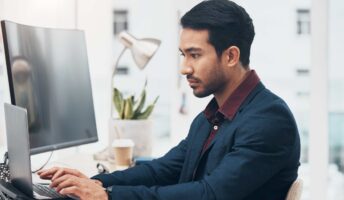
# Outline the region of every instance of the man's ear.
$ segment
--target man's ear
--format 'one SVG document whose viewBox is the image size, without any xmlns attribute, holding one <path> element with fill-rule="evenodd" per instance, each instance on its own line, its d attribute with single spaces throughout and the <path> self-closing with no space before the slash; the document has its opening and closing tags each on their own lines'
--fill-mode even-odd
<svg viewBox="0 0 344 200">
<path fill-rule="evenodd" d="M 224 51 L 224 55 L 223 55 L 225 60 L 224 60 L 227 66 L 232 67 L 237 65 L 240 61 L 240 49 L 236 46 L 231 46 Z"/>
</svg>

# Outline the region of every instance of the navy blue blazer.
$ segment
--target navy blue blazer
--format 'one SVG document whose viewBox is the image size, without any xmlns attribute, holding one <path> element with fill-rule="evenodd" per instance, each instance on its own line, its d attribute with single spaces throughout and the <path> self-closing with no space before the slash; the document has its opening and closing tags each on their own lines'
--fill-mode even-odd
<svg viewBox="0 0 344 200">
<path fill-rule="evenodd" d="M 206 152 L 207 160 L 199 157 L 204 143 L 209 135 L 211 127 L 203 112 L 198 115 L 192 123 L 188 136 L 164 156 L 149 163 L 141 165 L 122 171 L 116 171 L 110 174 L 102 174 L 92 177 L 102 182 L 104 187 L 112 186 L 112 199 L 147 200 L 189 200 L 193 199 L 200 200 L 212 199 L 221 200 L 284 200 L 289 187 L 297 177 L 297 171 L 299 166 L 300 146 L 299 136 L 296 124 L 292 114 L 285 102 L 264 87 L 260 82 L 244 101 L 232 120 L 225 120 L 221 126 Z M 192 175 L 200 163 L 205 167 L 195 180 Z"/>
</svg>

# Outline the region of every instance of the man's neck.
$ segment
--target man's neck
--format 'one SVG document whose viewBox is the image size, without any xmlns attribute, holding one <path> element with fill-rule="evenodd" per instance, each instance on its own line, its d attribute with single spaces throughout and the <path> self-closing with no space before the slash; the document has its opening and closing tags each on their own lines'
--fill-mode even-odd
<svg viewBox="0 0 344 200">
<path fill-rule="evenodd" d="M 244 69 L 242 66 L 235 71 L 233 71 L 233 73 L 229 79 L 228 80 L 227 84 L 219 91 L 213 94 L 216 100 L 219 107 L 220 107 L 224 104 L 227 99 L 235 90 L 246 78 L 248 75 L 250 71 L 249 69 Z"/>
</svg>

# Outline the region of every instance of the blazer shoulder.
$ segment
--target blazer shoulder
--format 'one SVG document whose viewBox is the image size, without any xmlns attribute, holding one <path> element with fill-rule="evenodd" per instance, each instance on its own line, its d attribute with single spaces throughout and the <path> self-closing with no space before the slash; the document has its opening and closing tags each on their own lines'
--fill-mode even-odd
<svg viewBox="0 0 344 200">
<path fill-rule="evenodd" d="M 251 111 L 256 112 L 262 112 L 264 111 L 266 115 L 285 115 L 285 117 L 288 117 L 293 119 L 293 115 L 289 107 L 285 101 L 280 97 L 266 88 L 265 88 L 255 95 L 255 96 L 249 104 L 250 104 L 249 108 L 253 108 L 255 109 L 250 109 Z"/>
<path fill-rule="evenodd" d="M 246 105 L 244 109 L 242 110 L 240 124 L 238 128 L 241 132 L 246 132 L 242 136 L 246 135 L 249 139 L 251 136 L 255 136 L 252 138 L 259 138 L 266 141 L 271 141 L 273 144 L 279 141 L 283 144 L 291 144 L 298 140 L 298 131 L 296 122 L 292 113 L 285 101 L 281 98 L 267 89 L 263 89 L 254 97 L 250 103 Z"/>
</svg>

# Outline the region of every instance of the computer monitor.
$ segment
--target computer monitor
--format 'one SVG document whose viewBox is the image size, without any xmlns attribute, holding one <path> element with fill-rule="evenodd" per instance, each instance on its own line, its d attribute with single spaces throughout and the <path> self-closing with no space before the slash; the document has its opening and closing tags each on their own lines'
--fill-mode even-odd
<svg viewBox="0 0 344 200">
<path fill-rule="evenodd" d="M 8 75 L 11 103 L 27 109 L 28 115 L 29 134 L 31 154 L 34 154 L 98 141 L 89 70 L 84 31 L 36 27 L 19 24 L 8 21 L 1 21 L 6 62 Z"/>
</svg>

